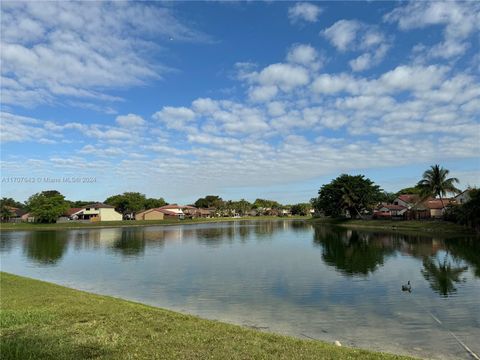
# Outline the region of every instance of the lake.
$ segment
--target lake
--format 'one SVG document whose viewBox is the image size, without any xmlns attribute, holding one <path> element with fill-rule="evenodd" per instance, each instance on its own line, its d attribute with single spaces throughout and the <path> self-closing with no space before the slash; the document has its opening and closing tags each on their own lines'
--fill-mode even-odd
<svg viewBox="0 0 480 360">
<path fill-rule="evenodd" d="M 478 238 L 442 238 L 365 230 L 358 231 L 291 220 L 249 221 L 173 226 L 162 226 L 44 231 L 2 232 L 0 240 L 1 270 L 96 293 L 116 296 L 182 312 L 268 331 L 331 342 L 338 340 L 344 345 L 438 359 L 471 359 L 464 346 L 480 355 L 480 242 Z M 401 286 L 411 281 L 412 292 L 402 291 Z"/>
</svg>

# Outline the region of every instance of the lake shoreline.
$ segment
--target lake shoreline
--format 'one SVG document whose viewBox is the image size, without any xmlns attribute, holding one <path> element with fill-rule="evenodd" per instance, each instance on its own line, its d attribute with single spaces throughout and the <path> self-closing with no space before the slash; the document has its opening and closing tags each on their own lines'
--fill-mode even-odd
<svg viewBox="0 0 480 360">
<path fill-rule="evenodd" d="M 287 217 L 269 216 L 258 216 L 254 217 L 247 217 L 235 218 L 231 217 L 223 218 L 204 218 L 200 219 L 172 220 L 144 220 L 140 221 L 134 220 L 114 221 L 110 221 L 91 223 L 81 223 L 71 222 L 47 224 L 35 223 L 0 223 L 0 231 L 4 231 L 57 230 L 80 229 L 111 228 L 137 227 L 160 226 L 190 225 L 195 224 L 203 224 L 242 221 L 250 221 L 254 220 L 258 221 L 267 220 L 269 221 L 274 220 L 282 221 L 289 220 L 308 220 L 312 218 L 309 216 L 291 216 Z"/>
<path fill-rule="evenodd" d="M 49 357 L 61 359 L 76 358 L 94 358 L 112 359 L 131 356 L 142 359 L 159 358 L 212 358 L 217 359 L 230 358 L 234 359 L 255 358 L 287 359 L 298 358 L 314 359 L 319 358 L 342 359 L 410 359 L 409 357 L 338 346 L 317 340 L 305 340 L 251 329 L 244 327 L 201 318 L 113 297 L 98 295 L 16 275 L 0 272 L 2 296 L 1 348 L 4 359 L 31 359 L 41 357 Z"/>
<path fill-rule="evenodd" d="M 321 224 L 352 228 L 378 230 L 390 232 L 414 233 L 431 235 L 460 236 L 476 236 L 474 235 L 480 236 L 475 230 L 456 224 L 444 221 L 426 220 L 371 220 L 349 219 L 319 218 L 310 218 L 305 221 L 312 224 Z"/>
</svg>

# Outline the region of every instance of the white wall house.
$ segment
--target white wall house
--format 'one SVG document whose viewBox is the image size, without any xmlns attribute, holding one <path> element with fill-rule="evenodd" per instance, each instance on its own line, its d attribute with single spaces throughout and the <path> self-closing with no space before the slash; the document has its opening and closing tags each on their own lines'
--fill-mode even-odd
<svg viewBox="0 0 480 360">
<path fill-rule="evenodd" d="M 87 205 L 70 215 L 70 218 L 75 219 L 83 220 L 100 221 L 120 221 L 123 219 L 122 215 L 115 210 L 113 206 L 108 205 L 101 203 L 95 203 Z"/>
</svg>

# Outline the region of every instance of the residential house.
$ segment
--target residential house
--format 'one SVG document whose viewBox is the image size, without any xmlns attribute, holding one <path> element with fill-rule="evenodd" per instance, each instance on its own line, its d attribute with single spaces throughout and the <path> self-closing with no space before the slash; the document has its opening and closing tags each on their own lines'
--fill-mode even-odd
<svg viewBox="0 0 480 360">
<path fill-rule="evenodd" d="M 100 203 L 94 203 L 85 206 L 81 208 L 76 208 L 72 209 L 72 213 L 70 215 L 70 219 L 75 220 L 105 221 L 120 221 L 123 219 L 122 214 L 116 211 L 114 207 L 106 204 Z"/>
<path fill-rule="evenodd" d="M 403 218 L 403 217 L 406 213 L 408 209 L 407 207 L 403 205 L 387 204 L 381 204 L 375 211 L 374 209 L 373 217 L 376 218 Z"/>
<path fill-rule="evenodd" d="M 191 211 L 196 208 L 189 206 L 180 206 L 176 204 L 171 204 L 173 205 L 168 205 L 157 208 L 148 209 L 140 212 L 135 215 L 135 220 L 160 220 L 172 218 L 179 219 L 185 219 L 185 213 L 182 209 L 187 209 Z"/>
<path fill-rule="evenodd" d="M 25 210 L 19 208 L 8 206 L 6 206 L 10 212 L 10 216 L 7 218 L 2 218 L 1 221 L 15 222 L 19 222 L 23 221 L 21 217 L 27 213 Z"/>
<path fill-rule="evenodd" d="M 151 208 L 153 209 L 148 209 L 135 214 L 135 220 L 163 220 L 165 217 L 165 213 L 163 212 L 158 208 Z"/>
<path fill-rule="evenodd" d="M 449 205 L 457 204 L 456 203 L 454 199 L 429 199 L 424 202 L 424 205 L 429 209 L 431 218 L 442 218 L 443 215 L 446 207 Z"/>
</svg>

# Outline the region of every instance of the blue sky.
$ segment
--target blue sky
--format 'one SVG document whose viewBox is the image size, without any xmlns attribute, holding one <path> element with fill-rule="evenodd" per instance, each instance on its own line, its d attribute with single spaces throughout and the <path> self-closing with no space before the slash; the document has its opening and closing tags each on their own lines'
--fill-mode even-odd
<svg viewBox="0 0 480 360">
<path fill-rule="evenodd" d="M 415 184 L 430 165 L 440 163 L 461 180 L 461 187 L 480 185 L 480 56 L 479 45 L 480 4 L 475 2 L 210 2 L 206 3 L 122 2 L 2 2 L 1 33 L 1 194 L 21 200 L 38 191 L 56 188 L 70 199 L 103 200 L 110 195 L 126 191 L 140 191 L 151 197 L 162 197 L 171 202 L 189 203 L 206 194 L 217 194 L 228 199 L 274 198 L 284 203 L 308 201 L 322 185 L 342 173 L 365 174 L 389 192 Z"/>
</svg>

